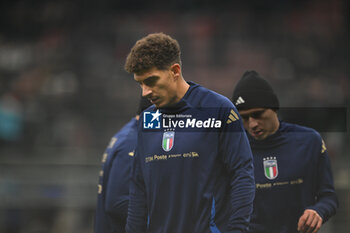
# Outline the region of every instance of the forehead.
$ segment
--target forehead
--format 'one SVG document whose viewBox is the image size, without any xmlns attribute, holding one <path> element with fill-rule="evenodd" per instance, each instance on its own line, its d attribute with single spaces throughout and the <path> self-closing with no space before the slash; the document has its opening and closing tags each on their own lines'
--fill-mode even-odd
<svg viewBox="0 0 350 233">
<path fill-rule="evenodd" d="M 263 111 L 267 109 L 265 108 L 253 108 L 245 110 L 241 110 L 238 112 L 242 115 L 251 114 L 257 112 Z"/>
<path fill-rule="evenodd" d="M 163 74 L 164 74 L 165 71 L 164 70 L 160 70 L 154 67 L 155 68 L 152 68 L 144 72 L 140 73 L 135 73 L 134 76 L 134 80 L 138 82 L 141 82 L 148 78 L 153 77 L 159 77 Z"/>
</svg>

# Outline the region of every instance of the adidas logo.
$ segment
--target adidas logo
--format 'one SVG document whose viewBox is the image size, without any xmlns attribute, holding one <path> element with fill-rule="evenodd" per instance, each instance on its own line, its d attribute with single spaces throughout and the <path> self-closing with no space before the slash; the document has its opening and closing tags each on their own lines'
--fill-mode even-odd
<svg viewBox="0 0 350 233">
<path fill-rule="evenodd" d="M 237 105 L 245 103 L 244 99 L 240 96 L 240 98 L 239 96 L 236 102 L 235 105 Z"/>
<path fill-rule="evenodd" d="M 229 124 L 239 119 L 239 118 L 236 112 L 235 113 L 233 109 L 231 109 L 230 114 L 228 118 L 229 118 L 226 123 Z"/>
</svg>

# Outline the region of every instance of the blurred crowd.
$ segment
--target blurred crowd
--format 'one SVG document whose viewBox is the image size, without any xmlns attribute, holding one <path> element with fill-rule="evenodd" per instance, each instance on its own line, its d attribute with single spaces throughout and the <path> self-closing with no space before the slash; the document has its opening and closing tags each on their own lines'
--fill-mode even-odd
<svg viewBox="0 0 350 233">
<path fill-rule="evenodd" d="M 123 70 L 125 58 L 130 48 L 137 39 L 151 32 L 164 32 L 178 39 L 183 51 L 182 58 L 184 78 L 198 83 L 231 98 L 234 86 L 245 70 L 255 69 L 268 79 L 276 91 L 282 107 L 303 107 L 342 108 L 343 118 L 348 121 L 346 110 L 350 103 L 350 81 L 349 74 L 350 48 L 349 43 L 350 5 L 346 0 L 270 1 L 251 0 L 242 2 L 228 1 L 217 2 L 211 1 L 153 1 L 153 5 L 140 0 L 122 1 L 33 1 L 18 0 L 0 2 L 0 222 L 0 233 L 44 232 L 48 233 L 65 232 L 91 232 L 100 158 L 109 138 L 135 114 L 140 91 L 132 76 Z M 338 131 L 322 132 L 332 157 L 336 187 L 339 191 L 341 209 L 327 232 L 345 232 L 350 215 L 350 175 L 346 170 L 350 148 L 348 142 L 350 138 L 345 122 Z M 330 125 L 338 122 L 325 122 Z"/>
</svg>

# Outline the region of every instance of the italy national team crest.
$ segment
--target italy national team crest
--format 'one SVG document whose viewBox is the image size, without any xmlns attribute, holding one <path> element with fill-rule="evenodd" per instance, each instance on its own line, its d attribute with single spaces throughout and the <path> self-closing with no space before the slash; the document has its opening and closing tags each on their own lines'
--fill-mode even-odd
<svg viewBox="0 0 350 233">
<path fill-rule="evenodd" d="M 166 131 L 163 133 L 162 146 L 163 150 L 165 151 L 169 151 L 173 148 L 174 142 L 174 138 L 175 132 L 173 131 Z"/>
<path fill-rule="evenodd" d="M 276 157 L 268 157 L 263 159 L 264 171 L 265 176 L 269 179 L 271 180 L 276 178 L 278 175 L 278 167 Z"/>
</svg>

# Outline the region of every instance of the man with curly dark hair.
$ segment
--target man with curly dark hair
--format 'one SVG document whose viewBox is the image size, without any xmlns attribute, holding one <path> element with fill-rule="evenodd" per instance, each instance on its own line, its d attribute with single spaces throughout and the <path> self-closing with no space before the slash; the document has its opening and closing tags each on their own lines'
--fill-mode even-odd
<svg viewBox="0 0 350 233">
<path fill-rule="evenodd" d="M 186 82 L 182 75 L 181 68 L 180 47 L 177 41 L 169 36 L 162 33 L 153 33 L 137 41 L 127 57 L 125 67 L 126 71 L 134 74 L 134 78 L 139 84 L 142 90 L 142 95 L 150 100 L 153 105 L 141 115 L 138 127 L 138 137 L 133 164 L 132 179 L 129 192 L 130 196 L 126 233 L 199 233 L 220 232 L 241 233 L 246 232 L 252 210 L 252 205 L 254 197 L 254 181 L 252 156 L 249 144 L 240 118 L 234 105 L 225 97 L 192 82 Z M 172 124 L 167 125 L 160 119 L 167 119 Z"/>
<path fill-rule="evenodd" d="M 175 63 L 181 64 L 180 57 L 180 47 L 178 42 L 169 36 L 162 33 L 155 33 L 148 36 L 136 42 L 136 43 L 127 57 L 125 67 L 126 71 L 130 73 L 141 73 L 154 67 L 160 70 L 165 70 L 171 65 Z"/>
<path fill-rule="evenodd" d="M 127 57 L 125 66 L 125 70 L 130 73 L 134 73 L 135 80 L 141 85 L 143 84 L 143 96 L 148 97 L 151 103 L 155 104 L 157 108 L 171 105 L 176 103 L 184 96 L 190 85 L 184 80 L 181 74 L 180 49 L 178 42 L 169 36 L 162 33 L 155 33 L 148 36 L 136 42 L 136 43 Z M 175 76 L 172 80 L 171 76 Z"/>
</svg>

